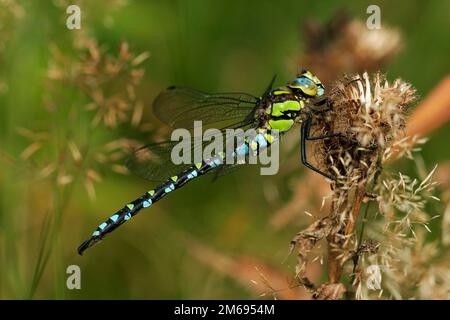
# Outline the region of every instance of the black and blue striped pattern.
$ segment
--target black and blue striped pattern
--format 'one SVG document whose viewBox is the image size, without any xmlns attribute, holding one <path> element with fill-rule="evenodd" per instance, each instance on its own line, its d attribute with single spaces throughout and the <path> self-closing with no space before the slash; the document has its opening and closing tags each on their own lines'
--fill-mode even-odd
<svg viewBox="0 0 450 320">
<path fill-rule="evenodd" d="M 111 232 L 135 215 L 141 210 L 150 206 L 161 199 L 169 193 L 181 187 L 191 180 L 206 173 L 215 168 L 216 167 L 205 162 L 195 165 L 181 173 L 179 176 L 173 176 L 164 183 L 158 186 L 153 190 L 148 191 L 140 197 L 131 202 L 118 211 L 97 227 L 90 238 L 81 244 L 78 249 L 78 253 L 81 255 L 88 248 L 103 238 L 106 234 Z"/>
<path fill-rule="evenodd" d="M 213 170 L 223 165 L 224 161 L 224 154 L 219 154 L 212 158 L 196 164 L 192 166 L 178 175 L 172 177 L 165 182 L 154 189 L 147 192 L 140 197 L 131 202 L 115 213 L 103 223 L 99 225 L 90 238 L 82 243 L 78 248 L 78 252 L 81 256 L 85 250 L 103 238 L 107 234 L 111 232 L 135 215 L 141 210 L 150 206 L 161 199 L 169 193 L 184 186 L 188 182 Z M 270 134 L 258 133 L 255 137 L 249 141 L 245 141 L 232 153 L 235 158 L 240 155 L 256 154 L 269 147 L 273 139 Z"/>
</svg>

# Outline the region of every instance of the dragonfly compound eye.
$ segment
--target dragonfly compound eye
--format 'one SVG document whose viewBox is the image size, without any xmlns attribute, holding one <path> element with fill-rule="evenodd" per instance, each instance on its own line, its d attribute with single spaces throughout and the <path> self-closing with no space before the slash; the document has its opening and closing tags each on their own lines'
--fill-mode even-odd
<svg viewBox="0 0 450 320">
<path fill-rule="evenodd" d="M 304 76 L 301 76 L 289 83 L 289 87 L 300 90 L 305 94 L 309 96 L 316 96 L 318 93 L 318 87 L 314 81 Z"/>
</svg>

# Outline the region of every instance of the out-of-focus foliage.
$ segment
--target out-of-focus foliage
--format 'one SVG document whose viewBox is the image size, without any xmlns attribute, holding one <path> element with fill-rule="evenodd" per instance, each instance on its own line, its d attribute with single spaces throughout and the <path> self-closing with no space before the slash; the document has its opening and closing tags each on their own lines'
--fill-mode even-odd
<svg viewBox="0 0 450 320">
<path fill-rule="evenodd" d="M 0 201 L 0 298 L 254 298 L 261 294 L 265 297 L 304 298 L 308 295 L 303 291 L 288 290 L 298 261 L 292 256 L 283 264 L 291 237 L 317 219 L 308 212 L 315 214 L 328 190 L 301 167 L 297 158 L 298 136 L 286 138 L 290 152 L 283 152 L 279 176 L 260 176 L 255 168 L 241 169 L 214 182 L 210 177 L 199 179 L 145 211 L 82 257 L 76 255 L 76 248 L 97 224 L 128 201 L 147 190 L 152 184 L 126 173 L 122 166 L 125 153 L 138 144 L 161 137 L 168 132 L 151 114 L 150 106 L 157 93 L 168 85 L 179 84 L 210 91 L 246 91 L 258 96 L 276 72 L 279 85 L 294 76 L 298 65 L 304 58 L 308 42 L 302 29 L 306 20 L 313 19 L 325 25 L 344 3 L 316 1 L 246 2 L 214 1 L 36 1 L 0 0 Z M 391 80 L 400 77 L 413 84 L 420 98 L 425 96 L 450 69 L 449 18 L 450 2 L 444 1 L 405 1 L 398 2 L 380 1 L 382 27 L 394 26 L 403 38 L 402 51 L 380 70 Z M 422 146 L 427 171 L 450 157 L 447 139 L 450 129 L 448 125 L 431 134 L 428 144 Z M 82 11 L 82 30 L 68 30 L 65 25 L 68 4 L 78 4 Z M 74 264 L 82 267 L 81 290 L 67 290 L 66 285 L 66 267 Z M 365 22 L 368 1 L 345 3 L 349 16 Z M 323 273 L 320 259 L 316 259 L 307 273 L 309 278 L 318 280 Z M 440 217 L 430 223 L 431 239 L 443 238 Z M 427 210 L 442 215 L 449 195 L 442 197 L 443 204 L 431 204 Z M 414 162 L 401 161 L 401 172 L 415 177 Z M 430 287 L 425 284 L 420 289 L 426 293 Z M 436 257 L 442 248 L 433 248 Z M 297 188 L 305 183 L 312 188 Z"/>
</svg>

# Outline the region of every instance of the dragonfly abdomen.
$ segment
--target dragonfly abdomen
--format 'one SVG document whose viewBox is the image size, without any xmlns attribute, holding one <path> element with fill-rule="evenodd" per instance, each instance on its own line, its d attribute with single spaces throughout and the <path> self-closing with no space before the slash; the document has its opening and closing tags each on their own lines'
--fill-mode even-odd
<svg viewBox="0 0 450 320">
<path fill-rule="evenodd" d="M 210 158 L 198 163 L 177 175 L 171 177 L 166 182 L 147 192 L 138 198 L 129 203 L 119 210 L 98 226 L 89 239 L 84 242 L 79 246 L 78 251 L 80 255 L 88 248 L 103 238 L 107 234 L 114 230 L 125 222 L 129 220 L 141 210 L 149 207 L 164 197 L 169 193 L 180 188 L 190 181 L 215 169 L 223 165 L 225 161 L 224 153 L 220 153 Z M 251 153 L 256 154 L 270 146 L 274 139 L 272 135 L 263 131 L 259 131 L 257 135 L 252 139 L 246 140 L 240 145 L 234 149 L 233 157 L 243 156 L 247 156 Z"/>
<path fill-rule="evenodd" d="M 111 232 L 122 224 L 130 219 L 141 210 L 149 207 L 161 199 L 169 193 L 180 188 L 190 181 L 197 177 L 205 174 L 221 165 L 223 162 L 223 158 L 220 154 L 215 157 L 194 165 L 178 175 L 173 176 L 162 184 L 144 194 L 140 197 L 134 200 L 115 213 L 105 221 L 99 225 L 90 238 L 81 244 L 78 249 L 78 253 L 81 255 L 88 248 L 103 238 L 106 234 Z"/>
</svg>

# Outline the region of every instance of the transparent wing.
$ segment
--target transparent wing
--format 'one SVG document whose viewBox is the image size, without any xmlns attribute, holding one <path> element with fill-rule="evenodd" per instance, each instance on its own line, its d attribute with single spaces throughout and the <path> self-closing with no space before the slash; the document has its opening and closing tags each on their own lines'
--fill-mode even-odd
<svg viewBox="0 0 450 320">
<path fill-rule="evenodd" d="M 255 113 L 270 90 L 276 77 L 274 77 L 265 92 L 261 99 L 246 93 L 225 93 L 211 94 L 188 88 L 172 86 L 160 93 L 153 103 L 153 112 L 157 118 L 173 128 L 181 128 L 192 129 L 195 120 L 202 120 L 203 129 L 214 127 L 223 132 L 227 129 L 243 129 L 256 128 L 258 124 L 255 118 Z M 165 180 L 169 177 L 178 174 L 189 167 L 193 163 L 179 164 L 174 164 L 171 158 L 172 150 L 179 142 L 168 141 L 160 143 L 150 144 L 137 150 L 127 161 L 127 167 L 134 173 L 148 180 L 155 181 Z M 195 142 L 191 140 L 191 155 L 195 154 L 194 149 L 199 146 L 205 147 L 210 142 Z M 232 171 L 230 169 L 236 165 L 224 165 L 219 169 L 220 173 Z"/>
<path fill-rule="evenodd" d="M 183 128 L 192 129 L 194 120 L 201 120 L 204 128 L 210 127 L 221 128 L 227 127 L 231 124 L 252 119 L 255 111 L 259 105 L 260 99 L 249 94 L 243 93 L 225 93 L 211 94 L 188 88 L 172 86 L 160 93 L 155 100 L 153 104 L 153 111 L 157 118 L 168 125 L 174 128 Z"/>
<path fill-rule="evenodd" d="M 174 164 L 171 160 L 171 153 L 173 149 L 178 143 L 177 141 L 166 141 L 158 143 L 149 144 L 140 148 L 127 160 L 126 165 L 130 171 L 143 178 L 152 181 L 163 181 L 174 175 L 176 175 L 188 168 L 192 164 Z M 194 147 L 191 148 L 193 151 Z"/>
<path fill-rule="evenodd" d="M 172 156 L 172 152 L 179 143 L 179 141 L 168 141 L 157 143 L 149 144 L 140 148 L 132 154 L 130 158 L 127 160 L 126 165 L 130 171 L 143 178 L 152 181 L 166 181 L 170 176 L 176 175 L 190 167 L 194 162 L 194 153 L 197 148 L 202 148 L 199 150 L 202 150 L 212 142 L 210 141 L 202 141 L 191 139 L 189 146 L 185 148 L 190 154 L 190 162 L 179 164 L 174 163 Z M 254 127 L 253 121 L 241 121 L 233 123 L 221 130 L 224 141 L 224 149 L 219 151 L 226 152 L 226 143 L 224 130 L 231 127 L 238 128 L 245 130 Z M 228 171 L 227 168 L 234 165 L 223 165 L 220 171 L 223 172 Z M 175 149 L 174 154 L 178 155 L 178 149 Z"/>
</svg>

